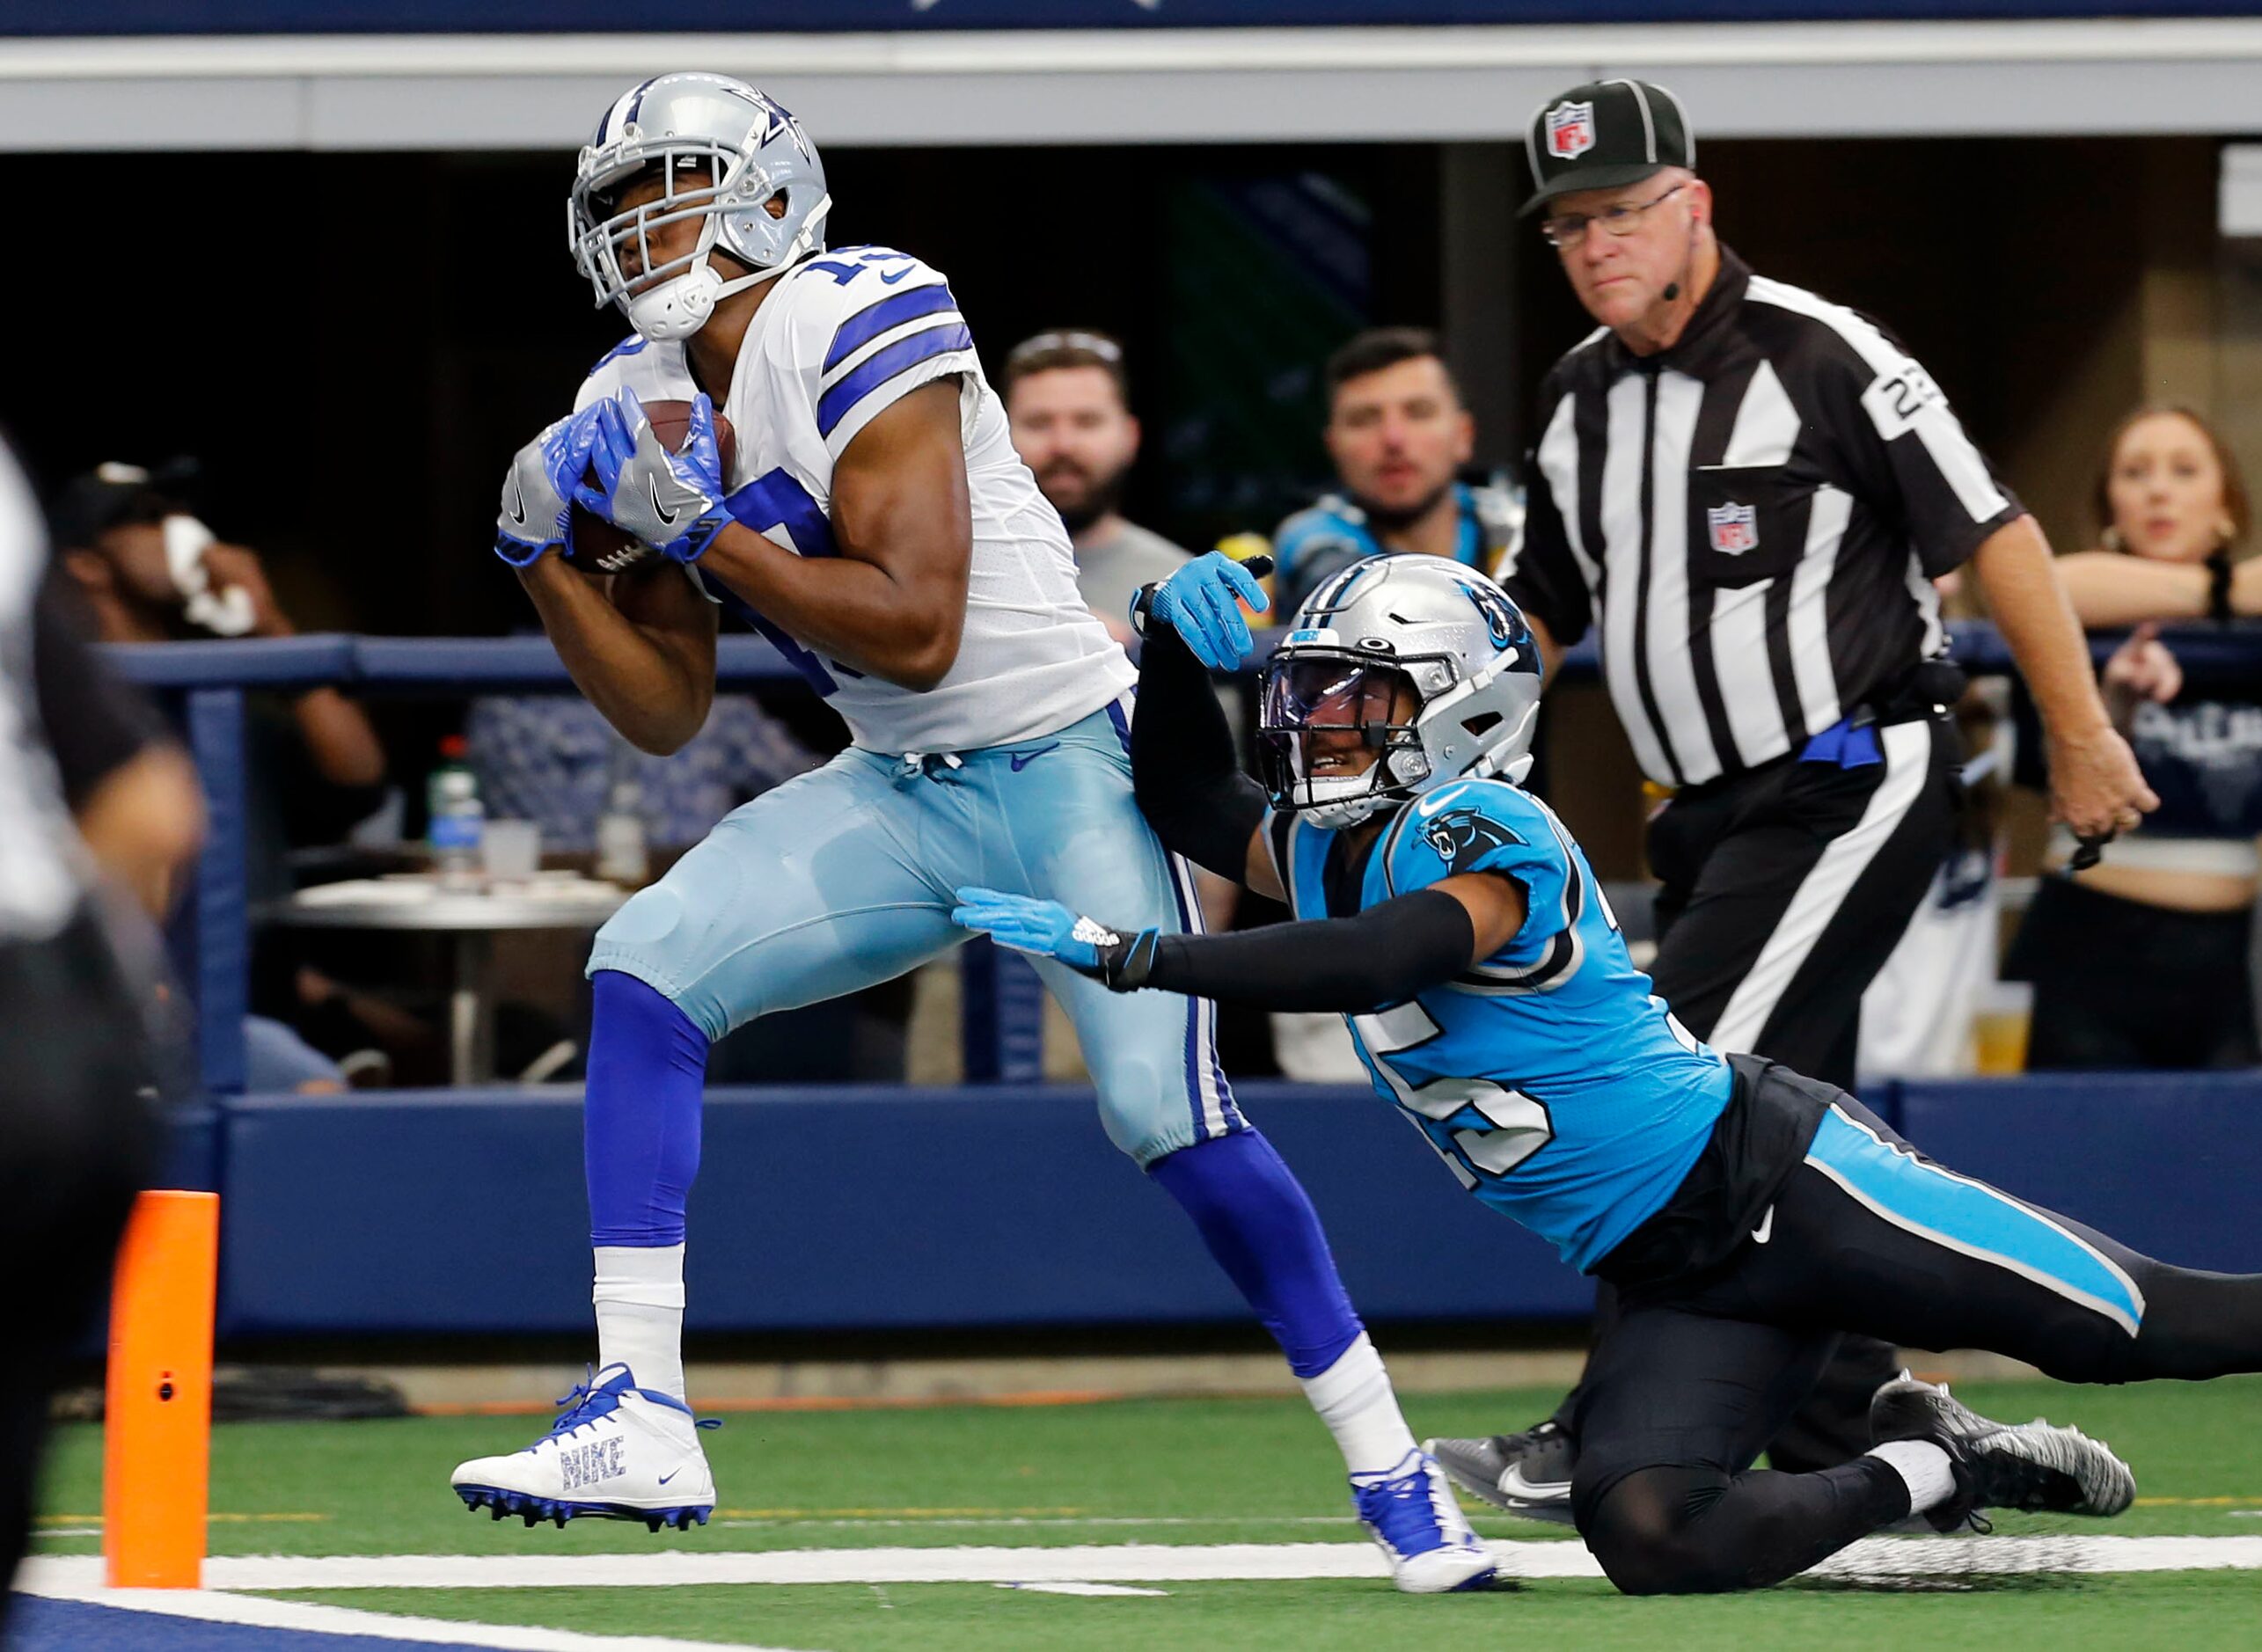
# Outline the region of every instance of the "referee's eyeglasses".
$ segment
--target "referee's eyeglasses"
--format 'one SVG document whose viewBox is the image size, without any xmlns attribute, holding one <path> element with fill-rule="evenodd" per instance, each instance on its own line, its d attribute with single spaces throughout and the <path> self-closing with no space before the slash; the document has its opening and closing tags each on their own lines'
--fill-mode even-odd
<svg viewBox="0 0 2262 1652">
<path fill-rule="evenodd" d="M 1645 203 L 1613 205 L 1594 215 L 1566 215 L 1544 220 L 1540 227 L 1544 238 L 1557 250 L 1571 250 L 1582 244 L 1590 227 L 1599 225 L 1607 236 L 1616 239 L 1630 237 L 1638 229 L 1643 216 L 1687 186 L 1686 179 Z"/>
</svg>

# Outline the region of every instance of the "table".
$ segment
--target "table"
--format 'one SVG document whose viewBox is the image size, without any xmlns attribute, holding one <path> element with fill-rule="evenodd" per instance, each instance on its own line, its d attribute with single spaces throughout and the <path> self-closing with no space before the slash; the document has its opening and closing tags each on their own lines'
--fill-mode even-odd
<svg viewBox="0 0 2262 1652">
<path fill-rule="evenodd" d="M 493 937 L 497 932 L 538 930 L 595 931 L 628 898 L 629 891 L 569 872 L 544 872 L 528 881 L 468 889 L 444 889 L 432 873 L 413 873 L 316 885 L 262 910 L 264 921 L 296 928 L 437 932 L 450 935 L 450 1081 L 459 1087 L 493 1081 L 494 1067 Z"/>
</svg>

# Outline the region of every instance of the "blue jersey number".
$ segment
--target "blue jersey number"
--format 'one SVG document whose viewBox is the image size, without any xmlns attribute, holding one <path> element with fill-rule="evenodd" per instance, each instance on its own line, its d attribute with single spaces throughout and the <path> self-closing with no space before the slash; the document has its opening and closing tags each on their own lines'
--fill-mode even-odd
<svg viewBox="0 0 2262 1652">
<path fill-rule="evenodd" d="M 837 548 L 827 517 L 816 502 L 790 473 L 780 467 L 731 493 L 725 506 L 740 524 L 772 538 L 782 528 L 793 550 L 805 558 L 836 556 Z M 848 668 L 819 658 L 717 581 L 711 587 L 764 636 L 822 697 L 835 693 L 839 684 L 832 672 L 853 677 L 862 675 Z"/>
<path fill-rule="evenodd" d="M 851 248 L 821 259 L 814 260 L 806 267 L 811 271 L 829 274 L 838 284 L 846 285 L 868 268 L 896 263 L 907 264 L 912 261 L 910 255 L 883 248 Z M 882 274 L 882 281 L 893 284 L 890 277 Z"/>
<path fill-rule="evenodd" d="M 1417 1002 L 1410 1001 L 1395 1008 L 1351 1018 L 1352 1030 L 1373 1070 L 1386 1082 L 1402 1108 L 1445 1128 L 1423 1131 L 1465 1188 L 1475 1188 L 1482 1176 L 1504 1176 L 1533 1156 L 1553 1137 L 1552 1123 L 1546 1105 L 1523 1093 L 1489 1080 L 1444 1076 L 1414 1086 L 1395 1069 L 1388 1058 L 1438 1038 L 1443 1030 Z"/>
</svg>

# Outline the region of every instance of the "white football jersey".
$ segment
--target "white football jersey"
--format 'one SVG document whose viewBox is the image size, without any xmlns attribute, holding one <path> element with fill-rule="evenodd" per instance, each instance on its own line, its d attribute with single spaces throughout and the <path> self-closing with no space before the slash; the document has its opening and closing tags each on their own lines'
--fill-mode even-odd
<svg viewBox="0 0 2262 1652">
<path fill-rule="evenodd" d="M 817 656 L 694 564 L 706 593 L 769 637 L 846 721 L 858 747 L 888 753 L 967 750 L 1050 735 L 1122 695 L 1136 676 L 1124 654 L 1080 600 L 1072 552 L 1063 525 L 1012 445 L 1003 406 L 983 376 L 970 334 L 942 274 L 909 255 L 878 246 L 827 252 L 781 275 L 750 324 L 722 410 L 736 433 L 736 457 L 726 479 L 730 510 L 740 523 L 804 557 L 837 554 L 830 522 L 833 463 L 871 419 L 916 388 L 943 375 L 960 375 L 963 438 L 971 505 L 972 556 L 963 640 L 954 666 L 937 688 L 923 692 L 900 687 Z M 630 339 L 597 365 L 575 406 L 630 388 L 644 401 L 690 399 L 696 392 L 681 344 Z"/>
</svg>

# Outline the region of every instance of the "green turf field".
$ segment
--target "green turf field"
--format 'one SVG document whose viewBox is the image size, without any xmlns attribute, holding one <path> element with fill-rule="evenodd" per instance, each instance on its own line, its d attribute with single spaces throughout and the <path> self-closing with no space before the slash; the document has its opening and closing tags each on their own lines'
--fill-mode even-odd
<svg viewBox="0 0 2262 1652">
<path fill-rule="evenodd" d="M 712 1526 L 684 1535 L 600 1521 L 531 1530 L 463 1511 L 445 1483 L 454 1461 L 531 1439 L 540 1423 L 516 1418 L 223 1426 L 214 1436 L 213 1554 L 536 1556 L 917 1548 L 1340 1544 L 1355 1539 L 1331 1447 L 1300 1402 L 1280 1400 L 739 1414 L 706 1440 L 722 1496 Z M 289 1591 L 287 1597 L 427 1616 L 836 1652 L 1076 1647 L 1378 1648 L 1441 1634 L 1543 1636 L 1585 1648 L 1904 1647 L 1915 1638 L 2047 1647 L 2262 1647 L 2262 1569 L 2055 1575 L 1973 1574 L 1896 1584 L 1826 1579 L 1729 1600 L 1629 1601 L 1596 1580 L 1541 1577 L 1507 1594 L 1415 1600 L 1367 1579 L 1151 1581 L 1158 1593 L 1086 1597 L 1002 1588 L 993 1582 L 782 1583 L 589 1588 L 370 1588 Z M 1958 1392 L 1984 1412 L 2017 1421 L 2042 1412 L 2109 1440 L 2136 1466 L 2140 1506 L 2113 1523 L 2005 1517 L 2000 1532 L 2262 1538 L 2262 1379 L 2120 1390 L 1976 1384 Z M 99 1429 L 62 1429 L 48 1480 L 40 1553 L 90 1554 L 99 1546 Z M 1528 1422 L 1554 1396 L 1531 1392 L 1411 1398 L 1407 1407 L 1416 1433 L 1485 1433 Z M 1548 1526 L 1478 1516 L 1485 1536 L 1536 1542 L 1563 1536 Z M 1912 1545 L 1936 1557 L 1953 1548 L 1944 1541 Z"/>
</svg>

